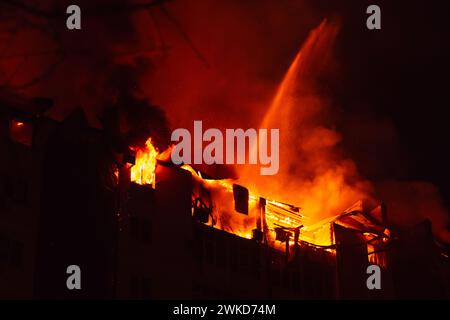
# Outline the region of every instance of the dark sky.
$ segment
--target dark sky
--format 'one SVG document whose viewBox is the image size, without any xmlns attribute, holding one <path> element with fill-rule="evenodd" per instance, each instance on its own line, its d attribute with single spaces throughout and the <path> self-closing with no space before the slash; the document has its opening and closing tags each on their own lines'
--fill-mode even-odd
<svg viewBox="0 0 450 320">
<path fill-rule="evenodd" d="M 445 1 L 415 1 L 339 1 L 332 10 L 336 10 L 342 18 L 343 26 L 338 51 L 338 59 L 341 65 L 341 73 L 338 82 L 337 96 L 341 102 L 343 117 L 340 130 L 345 136 L 344 142 L 347 146 L 346 150 L 351 153 L 363 175 L 375 179 L 420 179 L 430 181 L 438 185 L 448 205 L 450 201 L 450 140 L 450 129 L 447 116 L 449 89 L 449 41 L 450 29 L 447 23 Z M 382 31 L 369 31 L 364 27 L 365 17 L 361 14 L 369 4 L 378 4 L 382 10 Z M 325 11 L 330 9 L 328 1 L 312 1 Z M 347 123 L 346 118 L 357 120 Z"/>
</svg>

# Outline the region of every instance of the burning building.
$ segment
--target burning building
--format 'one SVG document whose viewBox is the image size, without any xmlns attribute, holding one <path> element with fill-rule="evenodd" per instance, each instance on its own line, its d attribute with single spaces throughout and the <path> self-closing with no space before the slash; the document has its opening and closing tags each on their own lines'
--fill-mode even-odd
<svg viewBox="0 0 450 320">
<path fill-rule="evenodd" d="M 6 99 L 2 103 L 2 161 L 1 278 L 1 296 L 5 298 L 69 298 L 180 299 L 230 298 L 243 299 L 325 299 L 419 297 L 442 297 L 448 295 L 448 262 L 433 243 L 429 225 L 425 223 L 412 230 L 390 230 L 387 206 L 383 203 L 370 207 L 362 200 L 343 212 L 311 225 L 300 208 L 258 195 L 231 180 L 216 180 L 190 166 L 176 166 L 148 140 L 144 146 L 130 148 L 124 153 L 120 153 L 105 130 L 93 129 L 87 125 L 82 113 L 75 113 L 62 122 L 55 121 L 43 115 L 49 100 Z M 83 291 L 71 291 L 66 288 L 66 267 L 76 263 L 83 271 Z M 366 286 L 368 264 L 378 264 L 382 269 L 382 290 L 368 290 Z M 413 268 L 417 282 L 413 289 L 407 279 Z"/>
<path fill-rule="evenodd" d="M 40 11 L 12 6 L 19 19 L 24 21 L 25 36 L 20 43 L 24 48 L 54 44 L 56 49 L 37 53 L 35 62 L 26 53 L 22 61 L 12 53 L 14 63 L 1 61 L 6 83 L 28 96 L 48 92 L 59 106 L 52 108 L 52 100 L 23 98 L 0 91 L 0 298 L 119 299 L 305 299 L 448 298 L 450 293 L 448 249 L 438 237 L 446 227 L 445 221 L 436 226 L 424 221 L 412 227 L 400 228 L 392 220 L 398 203 L 382 203 L 370 191 L 372 185 L 358 174 L 354 162 L 335 150 L 341 138 L 332 119 L 333 108 L 327 97 L 323 75 L 336 67 L 332 53 L 341 25 L 330 20 L 304 22 L 303 30 L 319 25 L 306 36 L 300 32 L 290 35 L 285 30 L 297 29 L 298 24 L 284 24 L 286 14 L 270 16 L 283 33 L 274 32 L 265 45 L 284 47 L 267 58 L 254 53 L 265 41 L 255 41 L 255 34 L 269 35 L 260 22 L 269 6 L 255 15 L 255 26 L 247 24 L 250 7 L 244 9 L 245 23 L 235 24 L 235 15 L 211 15 L 209 22 L 218 23 L 219 39 L 254 28 L 237 43 L 249 51 L 230 50 L 230 40 L 209 45 L 215 68 L 199 69 L 194 62 L 184 67 L 189 58 L 184 50 L 168 52 L 168 47 L 156 26 L 159 22 L 148 8 L 133 15 L 115 1 L 120 20 L 99 8 L 86 15 L 90 32 L 62 33 L 60 38 L 43 34 L 29 20 L 41 24 Z M 247 166 L 236 168 L 238 179 L 216 175 L 203 167 L 171 163 L 165 114 L 141 97 L 154 97 L 169 107 L 166 114 L 183 120 L 220 118 L 232 109 L 236 114 L 246 105 L 250 124 L 258 122 L 260 128 L 280 128 L 280 151 L 283 161 L 278 175 L 263 177 Z M 292 39 L 306 39 L 288 68 L 274 68 L 262 83 L 267 64 L 278 64 L 281 53 L 293 44 Z M 165 7 L 158 1 L 162 11 L 203 65 L 209 67 L 209 63 Z M 369 290 L 366 285 L 368 265 L 378 265 L 382 271 L 382 290 Z M 66 268 L 76 264 L 82 269 L 82 290 L 68 290 Z M 157 41 L 148 48 L 147 30 L 152 26 Z M 419 206 L 427 213 L 438 212 L 424 201 Z M 245 116 L 226 120 L 242 127 Z M 213 105 L 224 106 L 218 113 L 204 112 Z M 211 14 L 209 5 L 190 10 Z M 196 31 L 205 42 L 212 41 L 211 35 Z M 417 203 L 405 196 L 409 212 Z M 172 60 L 163 69 L 156 66 L 164 59 Z M 228 57 L 241 63 L 229 68 Z M 230 28 L 223 28 L 221 19 L 231 21 Z M 362 124 L 352 131 L 352 135 L 360 135 Z M 7 21 L 8 29 L 15 30 L 15 21 Z M 248 70 L 250 60 L 262 61 Z M 141 84 L 155 92 L 136 89 Z M 44 80 L 59 65 L 58 73 Z M 31 69 L 38 76 L 28 81 Z M 238 82 L 229 93 L 229 82 Z M 188 12 L 186 3 L 178 10 Z M 259 100 L 252 97 L 264 90 Z M 74 43 L 83 45 L 72 51 Z M 139 39 L 147 46 L 139 48 Z"/>
</svg>

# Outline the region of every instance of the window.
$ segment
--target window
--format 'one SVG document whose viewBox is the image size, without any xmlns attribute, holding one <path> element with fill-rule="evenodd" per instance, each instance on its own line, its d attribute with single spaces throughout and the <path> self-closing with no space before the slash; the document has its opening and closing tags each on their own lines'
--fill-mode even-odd
<svg viewBox="0 0 450 320">
<path fill-rule="evenodd" d="M 138 298 L 139 291 L 138 284 L 138 277 L 134 276 L 133 275 L 130 279 L 130 297 L 136 299 Z"/>
<path fill-rule="evenodd" d="M 231 242 L 230 257 L 230 266 L 232 271 L 234 272 L 238 270 L 238 256 L 239 248 L 234 239 L 232 243 Z"/>
<path fill-rule="evenodd" d="M 6 200 L 7 196 L 6 194 L 7 186 L 7 180 L 6 176 L 0 176 L 0 209 L 4 208 L 6 204 Z"/>
<path fill-rule="evenodd" d="M 12 199 L 13 198 L 14 190 L 14 185 L 13 178 L 10 176 L 8 175 L 4 177 L 4 187 L 3 191 L 5 196 L 8 198 Z"/>
<path fill-rule="evenodd" d="M 261 275 L 261 271 L 260 254 L 258 248 L 252 248 L 251 253 L 251 271 L 254 276 L 256 279 L 260 279 Z"/>
<path fill-rule="evenodd" d="M 146 242 L 148 243 L 151 242 L 152 236 L 152 226 L 151 222 L 146 219 L 140 219 L 137 217 L 131 217 L 130 220 L 129 227 L 130 233 L 130 237 L 132 240 Z"/>
<path fill-rule="evenodd" d="M 23 246 L 21 242 L 13 240 L 14 241 L 11 241 L 10 251 L 9 258 L 9 264 L 13 267 L 18 268 L 22 266 Z"/>
<path fill-rule="evenodd" d="M 14 194 L 13 199 L 16 203 L 25 204 L 28 202 L 28 187 L 27 182 L 21 179 L 17 179 L 15 182 Z"/>
<path fill-rule="evenodd" d="M 133 276 L 130 279 L 130 297 L 134 299 L 147 299 L 151 298 L 151 285 L 150 281 L 147 277 Z"/>
<path fill-rule="evenodd" d="M 142 298 L 147 299 L 151 298 L 151 287 L 150 280 L 147 278 L 143 277 L 142 280 Z"/>
<path fill-rule="evenodd" d="M 280 270 L 276 267 L 278 266 L 273 266 L 270 271 L 271 277 L 271 281 L 273 285 L 279 287 L 281 283 L 281 275 Z"/>
<path fill-rule="evenodd" d="M 0 235 L 0 268 L 2 268 L 8 265 L 9 248 L 9 244 L 10 244 L 8 239 L 2 235 Z"/>
<path fill-rule="evenodd" d="M 6 267 L 10 267 L 17 268 L 21 267 L 23 263 L 23 244 L 18 241 L 9 239 L 9 238 L 3 235 L 0 235 L 0 268 Z"/>
<path fill-rule="evenodd" d="M 15 178 L 9 175 L 5 175 L 3 179 L 0 191 L 2 197 L 9 199 L 16 203 L 23 204 L 28 204 L 28 184 L 25 179 Z"/>
<path fill-rule="evenodd" d="M 151 221 L 143 220 L 142 225 L 142 241 L 145 242 L 151 242 L 152 236 L 152 226 L 150 222 Z"/>
<path fill-rule="evenodd" d="M 293 290 L 296 292 L 300 292 L 301 287 L 300 280 L 300 274 L 298 270 L 294 271 L 292 276 Z"/>
<path fill-rule="evenodd" d="M 250 273 L 250 251 L 248 246 L 246 242 L 241 242 L 239 245 L 238 257 L 239 269 L 240 272 L 245 274 L 246 273 Z"/>
<path fill-rule="evenodd" d="M 225 242 L 223 238 L 222 237 L 218 237 L 217 239 L 216 246 L 216 262 L 217 266 L 221 267 L 225 267 L 227 262 L 227 250 Z"/>
<path fill-rule="evenodd" d="M 137 217 L 131 217 L 130 220 L 130 238 L 137 241 L 139 238 L 138 225 L 138 221 Z"/>
<path fill-rule="evenodd" d="M 205 259 L 208 264 L 212 264 L 214 260 L 214 245 L 213 243 L 214 239 L 212 236 L 210 239 L 206 239 L 205 243 L 204 241 L 205 251 Z"/>
</svg>

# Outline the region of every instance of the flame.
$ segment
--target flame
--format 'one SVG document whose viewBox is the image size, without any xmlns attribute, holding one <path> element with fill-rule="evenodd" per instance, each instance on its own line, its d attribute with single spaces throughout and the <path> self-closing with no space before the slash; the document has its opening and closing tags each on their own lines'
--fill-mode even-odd
<svg viewBox="0 0 450 320">
<path fill-rule="evenodd" d="M 234 208 L 233 185 L 236 181 L 228 179 L 216 180 L 204 179 L 199 171 L 196 171 L 191 165 L 183 165 L 181 168 L 191 173 L 194 181 L 193 200 L 201 195 L 201 189 L 208 190 L 211 196 L 212 216 L 210 223 L 213 227 L 236 235 L 244 238 L 251 239 L 260 213 L 259 201 L 261 197 L 256 191 L 249 190 L 249 214 L 245 215 L 236 212 Z M 291 230 L 305 224 L 308 218 L 299 213 L 291 206 L 275 200 L 266 199 L 265 214 L 263 224 L 266 224 L 268 241 L 271 246 L 280 250 L 285 250 L 285 244 L 275 240 L 275 228 L 281 227 Z M 151 185 L 155 188 L 155 171 L 158 159 L 168 159 L 172 147 L 161 153 L 153 145 L 150 137 L 143 148 L 133 148 L 136 153 L 135 165 L 131 169 L 131 181 L 141 185 Z M 326 223 L 318 228 L 311 230 L 306 229 L 300 233 L 299 241 L 305 241 L 311 244 L 326 246 L 332 246 L 331 225 Z M 289 237 L 289 245 L 294 247 L 294 234 L 292 231 Z"/>
<path fill-rule="evenodd" d="M 220 180 L 215 180 L 205 179 L 201 177 L 201 173 L 192 168 L 190 165 L 183 165 L 181 168 L 190 172 L 194 180 L 193 200 L 201 195 L 201 188 L 208 190 L 211 195 L 212 209 L 212 219 L 208 222 L 215 228 L 229 232 L 241 237 L 249 239 L 253 238 L 253 232 L 256 227 L 258 218 L 260 215 L 259 201 L 262 196 L 253 191 L 249 190 L 249 211 L 248 215 L 243 215 L 234 210 L 233 185 L 236 181 L 228 179 Z M 289 244 L 294 247 L 295 243 L 293 230 L 302 226 L 308 222 L 308 218 L 303 215 L 290 205 L 271 199 L 266 199 L 264 219 L 261 223 L 266 225 L 267 231 L 267 240 L 271 246 L 280 250 L 285 250 L 285 244 L 276 240 L 275 228 L 281 227 L 290 230 Z M 331 223 L 325 223 L 311 230 L 306 229 L 301 231 L 299 240 L 307 242 L 313 245 L 328 247 L 333 245 L 333 239 L 331 227 Z"/>
<path fill-rule="evenodd" d="M 261 123 L 261 128 L 280 128 L 285 134 L 280 145 L 281 157 L 280 164 L 285 164 L 277 176 L 264 177 L 252 171 L 251 167 L 244 167 L 239 180 L 214 180 L 204 179 L 201 174 L 189 165 L 183 165 L 182 169 L 189 171 L 194 179 L 193 202 L 199 198 L 209 203 L 210 216 L 207 223 L 214 227 L 250 239 L 258 223 L 265 232 L 269 245 L 284 251 L 286 244 L 276 239 L 275 228 L 281 228 L 290 234 L 287 241 L 289 246 L 295 245 L 294 232 L 302 227 L 299 240 L 318 246 L 328 247 L 334 245 L 334 239 L 331 220 L 319 221 L 344 210 L 356 201 L 366 195 L 361 186 L 349 185 L 345 179 L 349 176 L 355 176 L 355 167 L 351 161 L 337 159 L 333 149 L 340 139 L 337 133 L 321 124 L 319 114 L 324 109 L 323 102 L 315 93 L 313 83 L 325 65 L 338 31 L 339 27 L 324 20 L 320 26 L 313 30 L 296 56 L 279 86 Z M 131 180 L 139 184 L 154 184 L 157 159 L 161 156 L 168 159 L 171 149 L 167 150 L 160 154 L 148 138 L 145 148 L 136 149 L 136 164 L 131 170 Z M 233 186 L 236 182 L 249 188 L 248 215 L 237 213 L 234 207 Z M 261 221 L 261 194 L 267 195 L 264 210 L 264 221 Z M 302 212 L 297 208 L 272 199 L 281 199 L 290 203 L 302 205 Z M 304 166 L 299 169 L 300 174 L 291 172 L 289 167 L 299 164 Z"/>
<path fill-rule="evenodd" d="M 213 204 L 214 227 L 245 237 L 250 238 L 255 227 L 259 212 L 258 203 L 262 193 L 267 201 L 265 208 L 265 221 L 270 244 L 275 247 L 281 246 L 275 239 L 275 228 L 283 228 L 291 233 L 289 244 L 295 244 L 292 230 L 305 225 L 300 234 L 300 240 L 319 246 L 332 246 L 334 241 L 331 222 L 317 223 L 327 217 L 333 216 L 347 208 L 357 200 L 366 197 L 365 184 L 349 185 L 346 178 L 356 176 L 356 170 L 351 160 L 337 159 L 333 148 L 339 141 L 340 137 L 337 133 L 321 124 L 320 113 L 325 108 L 322 99 L 315 93 L 314 82 L 330 61 L 330 53 L 339 29 L 339 25 L 325 21 L 312 31 L 292 62 L 277 90 L 261 122 L 261 128 L 279 128 L 282 135 L 280 146 L 280 173 L 276 176 L 262 176 L 250 166 L 244 166 L 240 173 L 240 177 L 236 182 L 249 188 L 249 216 L 236 213 L 233 207 L 232 187 L 233 181 L 225 180 L 205 180 L 189 166 L 183 167 L 191 172 L 200 186 L 210 191 Z M 270 199 L 278 199 L 301 206 L 302 214 L 284 203 Z M 298 173 L 291 170 L 292 166 L 299 166 Z"/>
<path fill-rule="evenodd" d="M 131 169 L 131 181 L 141 185 L 152 185 L 154 188 L 155 178 L 155 171 L 158 157 L 159 153 L 157 149 L 153 145 L 150 137 L 146 142 L 144 147 L 138 148 L 133 148 L 136 154 L 135 157 L 135 165 Z"/>
</svg>

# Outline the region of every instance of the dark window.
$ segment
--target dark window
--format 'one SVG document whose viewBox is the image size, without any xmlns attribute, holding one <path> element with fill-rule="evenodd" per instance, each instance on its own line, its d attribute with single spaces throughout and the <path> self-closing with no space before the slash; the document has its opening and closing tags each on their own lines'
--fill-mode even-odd
<svg viewBox="0 0 450 320">
<path fill-rule="evenodd" d="M 300 292 L 300 287 L 301 289 L 300 282 L 300 276 L 299 271 L 294 271 L 293 273 L 292 280 L 293 286 L 293 290 L 297 292 Z"/>
<path fill-rule="evenodd" d="M 213 253 L 214 248 L 213 244 L 214 238 L 212 237 L 210 238 L 205 240 L 204 244 L 205 246 L 205 259 L 207 263 L 212 264 L 214 260 L 213 255 L 214 257 L 214 251 Z"/>
<path fill-rule="evenodd" d="M 226 245 L 224 239 L 220 237 L 217 238 L 216 247 L 216 264 L 221 267 L 226 267 L 227 255 Z"/>
<path fill-rule="evenodd" d="M 139 234 L 138 221 L 137 217 L 131 217 L 130 220 L 130 235 L 131 239 L 136 240 L 140 239 L 139 238 Z"/>
<path fill-rule="evenodd" d="M 308 270 L 308 274 L 306 274 L 303 278 L 304 282 L 303 283 L 303 287 L 306 295 L 311 296 L 313 296 L 314 292 L 314 287 L 315 285 L 313 279 L 313 275 L 311 271 L 312 270 Z"/>
<path fill-rule="evenodd" d="M 258 248 L 252 248 L 251 261 L 251 270 L 252 274 L 254 275 L 256 279 L 260 279 L 261 275 L 261 266 L 259 253 Z"/>
<path fill-rule="evenodd" d="M 15 184 L 14 193 L 14 200 L 18 203 L 22 204 L 26 204 L 28 200 L 28 186 L 26 181 L 22 180 L 16 180 Z"/>
<path fill-rule="evenodd" d="M 197 256 L 199 263 L 202 263 L 203 261 L 204 252 L 203 251 L 203 241 L 204 243 L 203 237 L 197 237 L 199 238 L 195 238 L 194 242 L 195 254 Z"/>
<path fill-rule="evenodd" d="M 231 246 L 230 255 L 230 260 L 231 270 L 233 271 L 237 271 L 238 269 L 238 258 L 239 248 L 235 242 L 235 240 L 233 240 L 233 242 Z"/>
<path fill-rule="evenodd" d="M 152 236 L 152 226 L 151 222 L 145 219 L 140 219 L 137 217 L 131 217 L 130 220 L 129 225 L 130 233 L 130 237 L 132 240 L 146 242 L 151 242 Z"/>
<path fill-rule="evenodd" d="M 19 267 L 22 266 L 23 249 L 23 245 L 21 242 L 17 241 L 11 241 L 10 254 L 9 261 L 11 266 L 15 267 Z"/>
<path fill-rule="evenodd" d="M 1 235 L 0 236 L 0 267 L 5 267 L 8 263 L 9 250 L 10 242 L 7 238 Z"/>
<path fill-rule="evenodd" d="M 139 298 L 138 297 L 139 287 L 138 289 L 139 282 L 138 284 L 138 279 L 136 276 L 132 276 L 130 279 L 130 296 L 135 299 Z"/>
<path fill-rule="evenodd" d="M 8 239 L 6 236 L 0 235 L 0 267 L 10 266 L 16 268 L 21 266 L 23 261 L 23 244 L 19 241 Z"/>
<path fill-rule="evenodd" d="M 23 179 L 15 179 L 11 176 L 7 175 L 8 176 L 4 176 L 0 190 L 1 195 L 17 203 L 24 204 L 28 203 L 28 182 Z"/>
<path fill-rule="evenodd" d="M 130 279 L 130 297 L 133 299 L 150 299 L 151 297 L 151 283 L 149 279 L 145 277 L 136 276 L 132 276 Z"/>
<path fill-rule="evenodd" d="M 149 279 L 144 277 L 143 279 L 142 277 L 142 298 L 146 299 L 150 299 L 151 297 L 151 286 L 150 281 Z"/>
<path fill-rule="evenodd" d="M 282 282 L 283 287 L 289 288 L 291 278 L 290 271 L 285 269 L 281 272 Z"/>
<path fill-rule="evenodd" d="M 235 207 L 235 210 L 240 213 L 248 215 L 248 209 L 249 193 L 248 189 L 239 185 L 235 184 L 233 184 L 233 191 Z"/>
<path fill-rule="evenodd" d="M 14 191 L 14 187 L 13 178 L 10 176 L 5 176 L 4 187 L 4 195 L 8 198 L 12 199 L 13 197 Z"/>
<path fill-rule="evenodd" d="M 278 268 L 274 267 L 271 270 L 271 280 L 273 285 L 276 286 L 280 286 L 281 278 L 280 274 L 280 270 Z"/>
<path fill-rule="evenodd" d="M 247 243 L 241 242 L 240 245 L 238 256 L 238 261 L 240 269 L 240 272 L 245 273 L 249 273 L 250 271 L 250 251 L 248 246 Z"/>
<path fill-rule="evenodd" d="M 144 220 L 142 223 L 142 241 L 145 242 L 151 242 L 152 236 L 152 226 L 150 221 Z"/>
<path fill-rule="evenodd" d="M 6 204 L 6 178 L 5 176 L 1 176 L 0 179 L 0 208 L 4 208 Z"/>
</svg>

